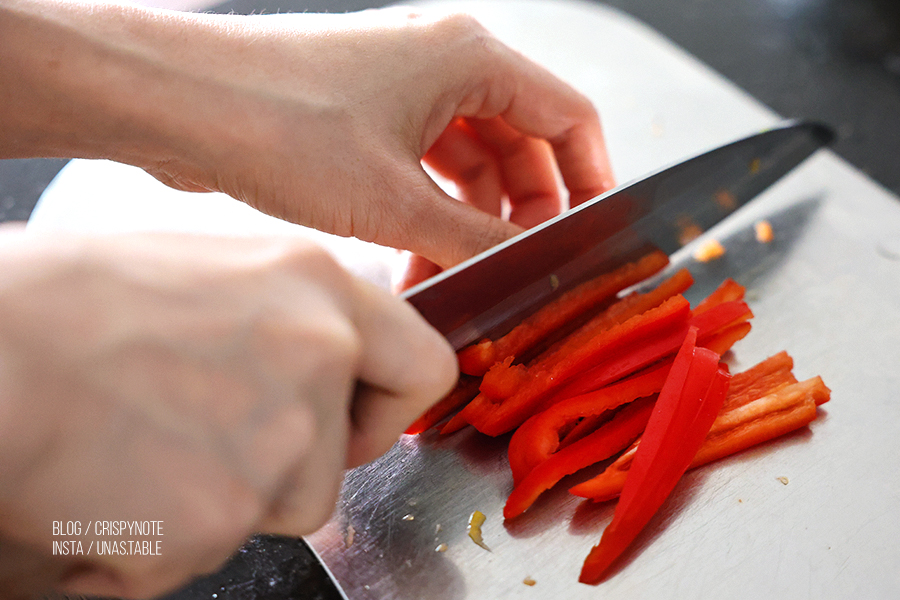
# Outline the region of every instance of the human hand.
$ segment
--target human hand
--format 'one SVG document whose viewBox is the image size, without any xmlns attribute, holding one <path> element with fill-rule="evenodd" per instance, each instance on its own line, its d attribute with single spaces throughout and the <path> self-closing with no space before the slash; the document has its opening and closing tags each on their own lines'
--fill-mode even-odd
<svg viewBox="0 0 900 600">
<path fill-rule="evenodd" d="M 232 239 L 153 235 L 89 239 L 0 233 L 0 534 L 3 551 L 12 543 L 39 556 L 26 564 L 55 574 L 68 592 L 134 597 L 161 593 L 217 567 L 253 532 L 299 535 L 315 530 L 332 512 L 343 470 L 375 458 L 389 448 L 406 426 L 454 384 L 456 363 L 450 347 L 407 304 L 343 271 L 324 251 L 300 240 Z M 51 520 L 95 522 L 107 519 L 163 521 L 162 555 L 51 557 Z M 0 585 L 4 580 L 19 553 L 0 552 Z M 103 538 L 91 531 L 80 537 L 85 547 Z"/>
<path fill-rule="evenodd" d="M 76 104 L 74 127 L 88 130 L 98 146 L 86 153 L 140 165 L 170 186 L 193 191 L 220 190 L 272 215 L 322 230 L 411 251 L 443 267 L 451 266 L 559 212 L 563 204 L 555 175 L 558 167 L 573 206 L 614 185 L 597 113 L 584 96 L 497 40 L 470 17 L 416 15 L 401 7 L 340 15 L 307 14 L 251 16 L 182 14 L 106 4 L 95 8 L 89 20 L 70 8 L 65 23 L 89 39 L 95 59 L 75 61 L 87 53 L 75 51 L 51 58 L 64 61 L 67 72 L 81 74 L 83 105 Z M 446 195 L 424 171 L 422 160 L 456 184 L 460 203 Z M 59 31 L 53 38 L 57 46 L 69 39 Z M 102 114 L 91 118 L 101 96 Z M 30 73 L 42 65 L 37 55 Z M 28 52 L 44 52 L 37 43 Z"/>
</svg>

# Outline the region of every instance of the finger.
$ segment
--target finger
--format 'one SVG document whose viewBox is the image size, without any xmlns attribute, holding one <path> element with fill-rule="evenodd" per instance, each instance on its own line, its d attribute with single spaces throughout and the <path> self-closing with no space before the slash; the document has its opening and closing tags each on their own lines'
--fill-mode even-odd
<svg viewBox="0 0 900 600">
<path fill-rule="evenodd" d="M 546 141 L 525 135 L 514 129 L 499 118 L 485 120 L 473 119 L 470 124 L 480 137 L 494 152 L 497 158 L 504 187 L 508 195 L 510 206 L 509 220 L 526 228 L 532 227 L 559 213 L 562 207 L 556 176 L 552 149 Z"/>
<path fill-rule="evenodd" d="M 482 144 L 466 124 L 460 118 L 451 123 L 430 148 L 422 160 L 434 169 L 437 173 L 455 183 L 459 192 L 459 199 L 487 213 L 498 217 L 502 216 L 505 191 L 498 163 L 492 152 Z"/>
<path fill-rule="evenodd" d="M 604 140 L 603 132 L 598 117 L 566 131 L 562 135 L 549 140 L 554 149 L 563 179 L 570 194 L 570 206 L 576 206 L 615 187 L 615 180 Z"/>
<path fill-rule="evenodd" d="M 402 191 L 390 192 L 394 197 L 402 197 L 406 200 L 402 205 L 395 202 L 390 221 L 395 225 L 389 230 L 382 230 L 376 241 L 381 244 L 407 250 L 423 257 L 444 268 L 450 267 L 492 247 L 520 233 L 521 227 L 485 212 L 465 202 L 461 202 L 447 195 L 431 178 L 420 164 L 406 166 L 408 177 L 403 179 L 410 183 Z"/>
<path fill-rule="evenodd" d="M 359 382 L 351 413 L 352 423 L 351 438 L 348 450 L 348 468 L 371 461 L 387 451 L 405 430 L 421 413 L 447 393 L 455 383 L 458 375 L 456 357 L 448 343 L 415 312 L 411 306 L 360 280 L 359 302 L 356 322 L 362 341 L 362 356 L 359 366 Z"/>
<path fill-rule="evenodd" d="M 503 218 L 506 193 L 498 163 L 492 151 L 484 145 L 461 118 L 450 123 L 424 156 L 422 160 L 438 173 L 456 185 L 459 200 L 493 216 Z M 439 273 L 442 268 L 426 258 L 412 254 L 402 274 L 394 287 L 396 291 L 403 291 Z"/>
<path fill-rule="evenodd" d="M 485 93 L 483 87 L 473 87 L 471 97 L 460 102 L 461 115 L 484 119 L 490 119 L 500 116 L 513 128 L 525 135 L 546 140 L 551 144 L 561 174 L 570 195 L 570 205 L 575 205 L 612 188 L 615 184 L 598 114 L 589 100 L 546 70 L 509 48 L 498 44 L 494 52 L 482 54 L 484 61 L 480 67 L 490 91 Z"/>
</svg>

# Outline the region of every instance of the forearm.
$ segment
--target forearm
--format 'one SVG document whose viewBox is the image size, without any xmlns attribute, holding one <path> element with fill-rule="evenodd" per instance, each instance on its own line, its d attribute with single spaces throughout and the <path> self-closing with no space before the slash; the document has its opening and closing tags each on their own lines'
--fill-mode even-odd
<svg viewBox="0 0 900 600">
<path fill-rule="evenodd" d="M 216 85 L 189 75 L 185 63 L 188 51 L 184 33 L 189 26 L 193 40 L 203 34 L 214 36 L 219 28 L 214 18 L 147 9 L 134 5 L 108 3 L 93 5 L 44 0 L 0 1 L 0 141 L 0 157 L 69 157 L 108 158 L 142 166 L 180 158 L 173 155 L 190 146 L 198 125 L 196 111 L 185 110 L 193 93 L 208 92 L 197 87 Z M 191 57 L 195 64 L 203 57 Z"/>
</svg>

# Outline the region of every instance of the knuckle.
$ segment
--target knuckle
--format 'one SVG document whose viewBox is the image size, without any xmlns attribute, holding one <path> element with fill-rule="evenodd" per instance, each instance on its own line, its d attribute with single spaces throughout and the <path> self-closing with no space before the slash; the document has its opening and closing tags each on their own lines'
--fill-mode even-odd
<svg viewBox="0 0 900 600">
<path fill-rule="evenodd" d="M 308 342 L 318 350 L 317 355 L 312 364 L 315 371 L 320 372 L 342 372 L 348 370 L 349 365 L 354 370 L 353 366 L 359 363 L 363 351 L 362 344 L 359 334 L 351 323 L 344 319 L 324 320 L 322 326 L 314 329 L 307 334 Z"/>
<path fill-rule="evenodd" d="M 282 244 L 278 253 L 277 260 L 286 270 L 299 275 L 317 275 L 330 278 L 340 278 L 344 270 L 333 256 L 323 247 L 315 243 L 295 240 L 290 240 Z"/>
<path fill-rule="evenodd" d="M 573 103 L 577 114 L 581 119 L 599 121 L 599 114 L 594 104 L 588 97 L 581 93 L 573 90 L 574 98 Z"/>
<path fill-rule="evenodd" d="M 461 12 L 456 12 L 445 17 L 444 22 L 450 27 L 452 27 L 461 32 L 470 33 L 474 32 L 478 33 L 487 32 L 476 18 L 469 13 Z"/>
<path fill-rule="evenodd" d="M 437 23 L 438 30 L 449 40 L 459 40 L 465 43 L 470 44 L 474 43 L 476 47 L 492 43 L 496 40 L 489 32 L 475 17 L 470 14 L 462 12 L 458 12 L 447 15 L 440 19 Z"/>
<path fill-rule="evenodd" d="M 353 370 L 359 361 L 362 350 L 358 332 L 350 320 L 339 311 L 327 307 L 313 310 L 311 315 L 289 315 L 261 321 L 257 325 L 256 334 L 261 351 L 270 368 L 274 369 L 277 376 L 293 380 L 320 380 L 326 375 L 336 377 Z"/>
</svg>

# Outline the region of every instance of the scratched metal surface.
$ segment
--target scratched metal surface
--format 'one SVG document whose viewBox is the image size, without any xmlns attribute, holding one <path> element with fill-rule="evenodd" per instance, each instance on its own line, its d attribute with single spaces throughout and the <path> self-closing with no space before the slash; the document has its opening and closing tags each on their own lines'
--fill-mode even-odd
<svg viewBox="0 0 900 600">
<path fill-rule="evenodd" d="M 326 527 L 308 538 L 350 599 L 437 598 L 762 598 L 900 598 L 900 520 L 897 516 L 900 477 L 888 458 L 900 453 L 900 202 L 829 152 L 822 152 L 711 233 L 728 249 L 723 259 L 703 265 L 694 261 L 688 249 L 673 257 L 673 267 L 688 266 L 697 278 L 692 300 L 708 292 L 727 276 L 745 284 L 755 316 L 752 334 L 738 344 L 729 360 L 737 371 L 785 348 L 791 353 L 799 379 L 821 374 L 834 393 L 812 427 L 688 474 L 601 590 L 576 583 L 581 562 L 612 516 L 614 504 L 591 505 L 568 495 L 564 489 L 581 478 L 566 479 L 516 522 L 504 523 L 500 511 L 512 484 L 504 451 L 508 438 L 492 439 L 468 431 L 449 436 L 404 437 L 383 459 L 348 474 L 337 513 Z M 631 25 L 612 13 L 577 4 L 495 2 L 470 8 L 501 36 L 595 95 L 603 86 L 604 36 L 620 43 Z M 650 71 L 621 93 L 639 95 L 648 86 L 671 84 L 666 95 L 654 87 L 658 118 L 674 128 L 688 122 L 679 111 L 716 104 L 706 123 L 693 112 L 699 135 L 770 118 L 765 110 L 676 52 L 654 56 L 666 43 L 655 39 L 652 44 L 618 51 L 617 58 Z M 475 545 L 466 535 L 467 517 L 476 509 L 488 516 L 482 532 L 489 551 Z M 762 217 L 772 223 L 776 239 L 767 245 L 756 241 L 752 225 Z M 560 45 L 548 49 L 533 36 L 540 35 Z"/>
</svg>

